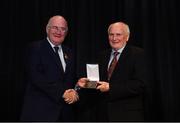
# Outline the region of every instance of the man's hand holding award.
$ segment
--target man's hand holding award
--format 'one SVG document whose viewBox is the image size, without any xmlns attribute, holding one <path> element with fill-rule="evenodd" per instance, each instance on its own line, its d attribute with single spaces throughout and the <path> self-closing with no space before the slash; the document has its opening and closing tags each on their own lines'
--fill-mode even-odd
<svg viewBox="0 0 180 123">
<path fill-rule="evenodd" d="M 78 85 L 82 88 L 96 89 L 97 86 L 97 82 L 99 81 L 99 68 L 98 64 L 86 64 L 87 76 L 87 78 L 82 78 L 78 80 Z"/>
<path fill-rule="evenodd" d="M 99 68 L 98 64 L 86 64 L 87 76 L 87 78 L 83 77 L 85 78 L 80 78 L 77 83 L 77 86 L 81 88 L 94 89 L 100 90 L 102 92 L 108 92 L 110 90 L 109 83 L 110 82 L 100 81 L 99 80 Z"/>
</svg>

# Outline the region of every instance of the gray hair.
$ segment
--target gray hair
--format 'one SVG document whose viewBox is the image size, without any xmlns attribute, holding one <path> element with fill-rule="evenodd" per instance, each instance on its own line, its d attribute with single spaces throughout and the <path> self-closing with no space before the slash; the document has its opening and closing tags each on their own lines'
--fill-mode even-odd
<svg viewBox="0 0 180 123">
<path fill-rule="evenodd" d="M 110 24 L 110 26 L 108 28 L 108 34 L 110 30 L 113 25 L 118 24 L 122 24 L 125 28 L 125 32 L 129 35 L 130 34 L 130 30 L 128 25 L 126 23 L 122 22 L 117 22 Z"/>
</svg>

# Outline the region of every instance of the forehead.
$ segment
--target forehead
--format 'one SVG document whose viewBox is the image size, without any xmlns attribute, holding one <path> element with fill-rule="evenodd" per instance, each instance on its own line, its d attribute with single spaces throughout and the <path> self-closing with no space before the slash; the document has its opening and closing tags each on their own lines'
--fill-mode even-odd
<svg viewBox="0 0 180 123">
<path fill-rule="evenodd" d="M 67 26 L 67 23 L 65 19 L 61 17 L 57 16 L 59 17 L 54 17 L 50 19 L 49 23 L 51 24 L 49 25 L 54 25 Z"/>
<path fill-rule="evenodd" d="M 124 25 L 120 23 L 115 24 L 111 25 L 109 32 L 114 33 L 115 32 L 119 32 L 120 33 L 125 32 L 125 28 L 126 29 Z"/>
</svg>

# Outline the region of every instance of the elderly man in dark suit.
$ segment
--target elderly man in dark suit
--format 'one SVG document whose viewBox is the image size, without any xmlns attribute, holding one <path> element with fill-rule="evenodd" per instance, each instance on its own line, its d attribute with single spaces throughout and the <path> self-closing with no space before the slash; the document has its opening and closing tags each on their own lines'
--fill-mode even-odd
<svg viewBox="0 0 180 123">
<path fill-rule="evenodd" d="M 67 34 L 68 29 L 68 25 L 66 20 L 61 16 L 57 15 L 50 18 L 48 23 L 46 27 L 47 38 L 43 40 L 35 42 L 30 48 L 30 51 L 28 55 L 27 73 L 28 81 L 24 99 L 24 103 L 22 109 L 22 114 L 20 120 L 23 121 L 74 121 L 74 116 L 73 112 L 72 105 L 70 105 L 78 100 L 78 96 L 75 90 L 73 89 L 75 80 L 74 79 L 75 75 L 74 74 L 74 60 L 73 55 L 70 49 L 62 44 Z"/>
<path fill-rule="evenodd" d="M 108 34 L 109 42 L 111 49 L 104 51 L 98 56 L 98 60 L 100 75 L 100 79 L 96 88 L 93 92 L 93 96 L 85 103 L 91 102 L 91 109 L 86 108 L 88 110 L 83 112 L 87 113 L 88 111 L 89 116 L 87 116 L 87 120 L 93 118 L 92 122 L 93 121 L 144 121 L 144 106 L 143 102 L 144 90 L 146 86 L 146 71 L 144 53 L 143 49 L 134 46 L 130 46 L 127 42 L 128 42 L 130 33 L 129 26 L 123 22 L 117 22 L 110 25 L 108 29 Z M 77 85 L 84 88 L 87 82 L 87 78 L 82 78 L 78 81 Z M 81 89 L 79 92 L 85 95 L 92 95 L 91 92 L 85 93 L 84 89 Z M 82 111 L 79 116 L 81 121 L 86 120 L 86 119 L 81 120 L 81 116 L 84 116 Z M 96 91 L 96 94 L 94 94 L 94 91 Z M 81 101 L 81 95 L 80 97 L 80 103 Z M 86 97 L 88 96 L 83 96 Z"/>
</svg>

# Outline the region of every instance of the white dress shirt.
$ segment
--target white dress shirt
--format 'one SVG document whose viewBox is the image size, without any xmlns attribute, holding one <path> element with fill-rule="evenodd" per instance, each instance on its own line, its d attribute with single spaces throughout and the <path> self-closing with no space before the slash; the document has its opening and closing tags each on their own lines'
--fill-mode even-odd
<svg viewBox="0 0 180 123">
<path fill-rule="evenodd" d="M 63 52 L 61 45 L 58 45 L 58 46 L 51 43 L 51 42 L 47 36 L 47 39 L 54 51 L 55 53 L 55 51 L 54 47 L 57 46 L 55 47 L 59 47 L 58 53 L 61 61 L 64 72 L 65 72 L 66 66 L 66 65 Z"/>
</svg>

